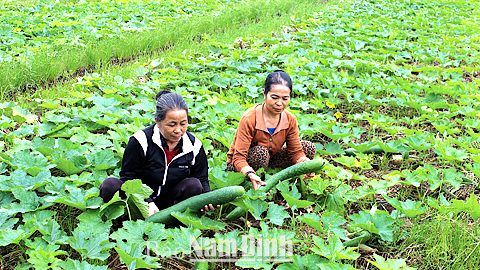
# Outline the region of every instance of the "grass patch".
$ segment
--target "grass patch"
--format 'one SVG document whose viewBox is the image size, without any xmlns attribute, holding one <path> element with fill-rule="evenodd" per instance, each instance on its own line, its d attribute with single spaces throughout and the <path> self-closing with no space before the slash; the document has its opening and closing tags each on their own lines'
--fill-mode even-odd
<svg viewBox="0 0 480 270">
<path fill-rule="evenodd" d="M 455 218 L 448 217 L 444 214 L 434 212 L 423 220 L 418 220 L 411 225 L 410 232 L 410 236 L 402 244 L 399 250 L 402 250 L 398 257 L 407 257 L 407 261 L 411 262 L 413 266 L 422 269 L 442 269 L 446 270 L 469 269 L 480 269 L 480 237 L 477 225 L 469 220 L 465 214 Z"/>
<path fill-rule="evenodd" d="M 302 11 L 300 3 L 284 13 L 278 12 L 246 22 L 237 20 L 235 27 L 215 29 L 175 44 L 165 50 L 157 50 L 88 67 L 88 71 L 100 74 L 87 77 L 73 89 L 71 76 L 64 83 L 35 94 L 56 98 L 74 90 L 71 97 L 55 101 L 43 100 L 43 104 L 25 103 L 32 111 L 23 110 L 11 102 L 0 107 L 0 147 L 4 153 L 1 157 L 0 170 L 3 222 L 0 239 L 7 248 L 1 248 L 0 269 L 40 268 L 43 261 L 28 264 L 40 255 L 41 248 L 27 247 L 28 242 L 43 233 L 45 225 L 38 220 L 38 232 L 31 236 L 25 212 L 44 211 L 44 205 L 56 212 L 54 219 L 60 226 L 52 234 L 66 233 L 68 242 L 51 242 L 49 248 L 56 244 L 69 255 L 48 254 L 51 263 L 72 259 L 115 269 L 125 267 L 112 247 L 105 247 L 110 253 L 109 259 L 89 258 L 90 249 L 73 248 L 81 241 L 87 246 L 103 243 L 96 235 L 87 241 L 73 232 L 98 230 L 99 234 L 109 234 L 112 243 L 133 256 L 150 259 L 131 243 L 144 243 L 149 231 L 159 235 L 162 229 L 147 230 L 142 221 L 101 227 L 115 217 L 102 220 L 101 204 L 89 206 L 87 223 L 76 217 L 87 208 L 81 202 L 92 197 L 91 188 L 110 175 L 118 174 L 120 157 L 129 135 L 153 121 L 152 95 L 160 89 L 173 89 L 185 96 L 189 103 L 192 122 L 189 129 L 201 140 L 207 151 L 212 176 L 221 177 L 230 140 L 242 113 L 260 96 L 265 71 L 278 67 L 287 70 L 293 76 L 295 97 L 288 106 L 297 118 L 303 140 L 307 135 L 319 146 L 318 153 L 330 163 L 318 176 L 284 194 L 314 201 L 316 207 L 292 211 L 279 194 L 268 200 L 278 205 L 257 221 L 253 216 L 229 223 L 226 231 L 203 231 L 202 236 L 212 237 L 217 233 L 234 239 L 241 235 L 295 235 L 295 258 L 299 264 L 272 265 L 278 268 L 316 268 L 322 261 L 324 269 L 350 269 L 349 264 L 359 269 L 410 269 L 399 265 L 415 266 L 419 269 L 478 269 L 478 229 L 471 219 L 456 214 L 464 210 L 476 217 L 480 209 L 474 191 L 480 171 L 477 134 L 479 108 L 478 85 L 473 80 L 479 70 L 471 68 L 479 62 L 460 50 L 469 45 L 458 40 L 462 27 L 474 23 L 468 7 L 460 3 L 451 7 L 442 0 L 431 4 L 393 1 L 367 2 L 311 14 L 322 2 L 302 1 L 311 17 L 289 24 L 290 17 Z M 347 226 L 372 233 L 365 245 L 375 249 L 360 248 L 354 251 L 362 255 L 355 260 L 340 260 L 335 247 L 331 236 L 342 236 Z M 387 149 L 389 153 L 343 157 L 343 150 L 369 142 Z M 147 75 L 143 84 L 135 73 L 135 68 L 158 57 L 165 57 L 166 68 L 149 66 L 152 76 Z M 176 260 L 162 260 L 164 268 L 191 268 L 188 255 Z M 78 161 L 79 173 L 66 176 L 73 166 L 57 166 L 67 158 Z M 49 200 L 63 195 L 63 207 L 49 206 Z M 279 225 L 270 219 L 275 214 L 292 217 Z M 248 49 L 231 46 L 236 37 L 241 37 Z M 246 69 L 245 61 L 260 55 L 263 59 Z M 250 267 L 232 264 L 215 264 L 216 269 Z M 188 245 L 188 241 L 170 237 L 165 243 L 177 242 L 177 246 Z M 312 235 L 318 235 L 331 246 L 316 245 Z M 435 199 L 439 199 L 439 206 L 454 215 L 436 213 Z M 401 153 L 410 153 L 399 163 L 393 162 L 394 156 Z M 449 202 L 437 197 L 440 193 L 462 201 Z M 218 44 L 217 53 L 208 55 L 209 43 Z M 51 173 L 34 177 L 25 173 L 40 170 Z M 283 24 L 291 27 L 288 34 L 280 33 Z M 452 14 L 461 16 L 445 27 Z M 271 30 L 280 46 L 272 46 Z M 291 49 L 290 53 L 279 54 L 279 49 Z M 43 105 L 44 111 L 36 111 L 34 105 Z M 373 262 L 391 265 L 376 268 Z M 445 54 L 444 48 L 459 49 Z M 112 82 L 117 74 L 125 79 Z M 126 239 L 116 239 L 118 234 L 124 234 Z M 184 235 L 196 233 L 184 229 Z M 20 229 L 27 231 L 17 238 Z M 463 183 L 466 176 L 473 181 Z M 71 202 L 80 202 L 78 209 Z M 462 203 L 467 194 L 470 201 Z M 424 22 L 439 22 L 436 26 Z M 344 116 L 334 117 L 338 111 Z M 355 234 L 344 234 L 351 239 Z M 24 101 L 32 99 L 25 94 Z M 468 69 L 472 76 L 465 76 Z"/>
</svg>

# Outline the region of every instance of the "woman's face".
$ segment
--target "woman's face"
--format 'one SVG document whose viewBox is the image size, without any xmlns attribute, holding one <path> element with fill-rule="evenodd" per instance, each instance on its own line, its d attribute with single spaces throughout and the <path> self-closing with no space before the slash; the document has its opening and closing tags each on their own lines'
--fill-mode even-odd
<svg viewBox="0 0 480 270">
<path fill-rule="evenodd" d="M 167 142 L 174 144 L 178 143 L 186 131 L 188 126 L 187 111 L 182 109 L 177 110 L 173 110 L 167 111 L 165 118 L 159 122 L 155 119 L 157 125 L 161 133 Z"/>
<path fill-rule="evenodd" d="M 272 114 L 280 114 L 284 111 L 288 104 L 290 100 L 290 90 L 287 86 L 279 84 L 273 84 L 275 85 L 271 85 L 270 91 L 264 96 L 265 100 L 265 106 L 268 111 Z"/>
</svg>

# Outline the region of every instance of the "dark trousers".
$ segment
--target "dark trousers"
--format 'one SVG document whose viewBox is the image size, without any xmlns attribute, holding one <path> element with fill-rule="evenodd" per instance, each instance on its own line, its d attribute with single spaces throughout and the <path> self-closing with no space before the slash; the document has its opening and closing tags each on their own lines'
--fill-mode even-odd
<svg viewBox="0 0 480 270">
<path fill-rule="evenodd" d="M 201 194 L 204 192 L 203 187 L 199 179 L 193 177 L 184 179 L 174 186 L 170 186 L 168 187 L 164 186 L 162 187 L 160 195 L 155 198 L 154 201 L 157 206 L 160 210 L 167 208 L 177 203 L 193 196 Z M 111 200 L 116 192 L 120 190 L 120 197 L 126 198 L 125 192 L 121 190 L 123 182 L 117 178 L 111 177 L 104 180 L 100 186 L 100 196 L 105 203 Z"/>
<path fill-rule="evenodd" d="M 270 157 L 268 149 L 266 147 L 259 145 L 249 148 L 247 155 L 247 162 L 256 172 L 259 168 L 263 168 L 266 170 L 268 167 L 273 168 L 280 168 L 284 169 L 292 165 L 293 165 L 288 153 L 287 147 L 283 146 L 279 152 L 275 156 Z M 312 142 L 308 141 L 301 141 L 302 148 L 305 155 L 310 159 L 314 159 L 316 152 L 316 147 Z M 236 170 L 232 163 L 227 163 L 226 171 L 236 171 Z"/>
</svg>

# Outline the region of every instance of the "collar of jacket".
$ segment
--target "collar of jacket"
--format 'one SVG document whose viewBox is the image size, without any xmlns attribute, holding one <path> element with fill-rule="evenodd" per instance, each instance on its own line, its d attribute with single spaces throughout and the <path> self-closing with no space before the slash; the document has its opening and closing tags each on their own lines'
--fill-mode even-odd
<svg viewBox="0 0 480 270">
<path fill-rule="evenodd" d="M 169 149 L 168 145 L 165 146 L 167 146 L 166 148 L 171 151 L 174 151 L 178 149 L 182 149 L 183 145 L 183 137 L 182 137 L 174 148 L 173 150 Z M 160 132 L 160 140 L 162 144 L 162 146 L 165 144 L 167 144 L 165 139 L 163 135 Z"/>
<path fill-rule="evenodd" d="M 258 105 L 257 105 L 255 109 L 256 117 L 256 123 L 255 128 L 263 131 L 269 133 L 265 122 L 263 112 L 263 107 L 266 105 L 263 103 Z M 275 131 L 272 135 L 277 133 L 281 130 L 286 129 L 288 129 L 289 125 L 289 124 L 287 116 L 285 109 L 281 114 L 280 116 L 280 120 L 277 126 Z"/>
<path fill-rule="evenodd" d="M 194 151 L 194 147 L 186 132 L 185 132 L 181 140 L 183 140 L 182 153 L 186 153 Z M 161 141 L 160 134 L 161 134 L 157 125 L 155 123 L 154 127 L 152 141 L 158 146 L 163 149 L 162 143 Z"/>
</svg>

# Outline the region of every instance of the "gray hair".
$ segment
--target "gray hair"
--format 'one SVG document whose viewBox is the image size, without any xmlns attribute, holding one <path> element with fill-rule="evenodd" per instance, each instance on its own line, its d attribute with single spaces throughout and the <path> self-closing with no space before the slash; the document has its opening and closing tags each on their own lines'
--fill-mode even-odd
<svg viewBox="0 0 480 270">
<path fill-rule="evenodd" d="M 156 101 L 156 108 L 155 119 L 159 122 L 164 120 L 168 111 L 177 110 L 185 110 L 188 117 L 188 106 L 185 100 L 180 94 L 176 93 L 172 93 L 167 90 L 163 90 L 157 93 L 155 97 Z"/>
</svg>

